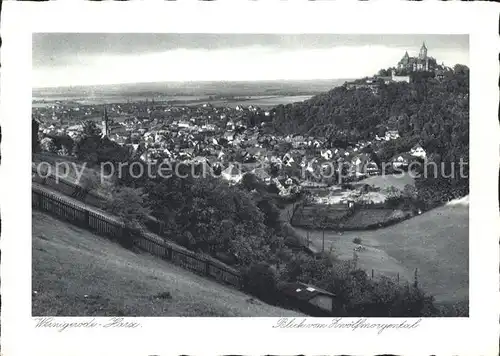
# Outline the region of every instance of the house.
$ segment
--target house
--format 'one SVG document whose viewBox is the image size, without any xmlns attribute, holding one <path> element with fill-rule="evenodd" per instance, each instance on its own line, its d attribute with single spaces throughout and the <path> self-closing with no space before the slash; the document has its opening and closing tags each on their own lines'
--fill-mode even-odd
<svg viewBox="0 0 500 356">
<path fill-rule="evenodd" d="M 181 128 L 189 128 L 191 126 L 190 122 L 186 121 L 182 120 L 184 121 L 180 121 L 178 124 L 178 127 Z"/>
<path fill-rule="evenodd" d="M 367 164 L 365 168 L 367 174 L 372 175 L 377 175 L 380 173 L 378 165 L 374 162 L 372 161 L 368 163 Z"/>
<path fill-rule="evenodd" d="M 222 174 L 222 178 L 232 183 L 237 183 L 241 181 L 243 175 L 240 169 L 237 167 L 231 164 L 229 167 L 222 171 L 221 176 Z"/>
<path fill-rule="evenodd" d="M 410 150 L 410 155 L 412 155 L 412 156 L 424 159 L 426 158 L 426 152 L 422 147 L 421 145 L 417 144 Z"/>
<path fill-rule="evenodd" d="M 353 156 L 350 161 L 351 165 L 351 169 L 355 172 L 361 173 L 366 171 L 366 167 L 370 160 L 368 155 L 366 154 L 358 154 L 354 156 Z"/>
<path fill-rule="evenodd" d="M 197 156 L 192 159 L 192 162 L 197 163 L 206 163 L 207 161 L 207 159 L 205 157 L 201 156 Z"/>
<path fill-rule="evenodd" d="M 395 82 L 403 82 L 410 83 L 411 79 L 410 76 L 400 76 L 396 75 L 396 71 L 394 70 L 391 71 L 391 76 L 379 76 L 375 79 L 378 80 L 382 80 L 385 84 L 389 84 Z"/>
<path fill-rule="evenodd" d="M 395 156 L 391 159 L 391 161 L 393 168 L 398 169 L 403 169 L 408 167 L 411 160 L 412 156 L 407 153 L 403 153 Z"/>
<path fill-rule="evenodd" d="M 230 131 L 226 131 L 223 136 L 226 140 L 230 142 L 234 140 L 235 133 Z"/>
<path fill-rule="evenodd" d="M 282 161 L 285 165 L 289 165 L 294 162 L 294 161 L 293 157 L 291 153 L 287 153 L 283 156 Z"/>
<path fill-rule="evenodd" d="M 228 120 L 226 124 L 226 128 L 229 130 L 234 130 L 235 128 L 235 124 L 234 124 L 233 120 L 229 119 L 231 120 Z"/>
<path fill-rule="evenodd" d="M 201 128 L 205 131 L 215 131 L 216 129 L 215 125 L 213 124 L 203 124 Z"/>
<path fill-rule="evenodd" d="M 247 127 L 244 121 L 242 120 L 240 120 L 236 122 L 235 125 L 237 127 L 241 127 L 246 129 Z"/>
<path fill-rule="evenodd" d="M 446 76 L 445 71 L 443 70 L 437 70 L 435 73 L 435 78 L 440 81 L 444 80 Z"/>
<path fill-rule="evenodd" d="M 321 157 L 322 157 L 327 160 L 328 160 L 332 159 L 333 155 L 332 151 L 328 149 L 326 150 L 321 150 Z"/>
<path fill-rule="evenodd" d="M 281 294 L 282 294 L 285 304 L 298 309 L 309 315 L 318 317 L 327 316 L 331 316 L 336 308 L 335 295 L 327 291 L 311 285 L 299 282 L 295 282 L 291 283 L 288 283 L 279 289 Z"/>
<path fill-rule="evenodd" d="M 219 160 L 223 160 L 225 155 L 225 154 L 222 150 L 218 152 L 217 155 L 217 159 Z"/>
<path fill-rule="evenodd" d="M 399 132 L 396 130 L 390 130 L 385 133 L 385 140 L 387 141 L 397 139 L 400 137 Z"/>
</svg>

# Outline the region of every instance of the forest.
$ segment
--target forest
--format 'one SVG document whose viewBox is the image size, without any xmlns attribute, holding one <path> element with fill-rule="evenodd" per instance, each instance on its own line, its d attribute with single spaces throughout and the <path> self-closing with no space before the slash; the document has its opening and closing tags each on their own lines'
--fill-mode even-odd
<svg viewBox="0 0 500 356">
<path fill-rule="evenodd" d="M 383 136 L 387 130 L 397 130 L 402 138 L 384 143 L 378 153 L 383 162 L 397 154 L 406 152 L 416 144 L 420 144 L 426 151 L 429 164 L 437 164 L 438 168 L 435 174 L 417 179 L 417 186 L 423 197 L 427 199 L 431 206 L 468 194 L 468 177 L 456 175 L 449 177 L 452 170 L 457 173 L 460 160 L 469 163 L 469 67 L 458 64 L 438 79 L 431 72 L 417 72 L 412 74 L 410 82 L 379 83 L 379 90 L 375 92 L 369 88 L 348 89 L 345 85 L 316 96 L 304 102 L 277 106 L 272 112 L 274 129 L 280 133 L 296 135 L 308 135 L 325 138 L 332 146 L 373 140 L 376 135 Z M 433 189 L 438 189 L 438 194 L 431 194 Z M 468 166 L 463 170 L 468 172 Z"/>
</svg>

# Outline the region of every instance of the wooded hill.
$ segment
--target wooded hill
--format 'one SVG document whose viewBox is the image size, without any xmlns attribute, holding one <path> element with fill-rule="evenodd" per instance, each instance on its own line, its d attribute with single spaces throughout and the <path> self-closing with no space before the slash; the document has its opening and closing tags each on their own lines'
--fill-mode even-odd
<svg viewBox="0 0 500 356">
<path fill-rule="evenodd" d="M 350 90 L 345 86 L 338 87 L 303 102 L 278 106 L 272 110 L 274 128 L 279 131 L 288 134 L 308 134 L 333 139 L 345 138 L 352 142 L 362 139 L 373 139 L 376 134 L 383 135 L 386 130 L 398 129 L 402 137 L 418 137 L 428 151 L 440 153 L 454 147 L 464 154 L 468 145 L 469 121 L 469 68 L 462 65 L 456 65 L 453 71 L 449 71 L 441 80 L 434 78 L 432 73 L 413 73 L 411 83 L 404 82 L 384 84 L 380 83 L 377 95 L 368 88 Z"/>
<path fill-rule="evenodd" d="M 429 162 L 443 163 L 444 170 L 451 170 L 462 159 L 467 163 L 469 159 L 469 70 L 467 66 L 457 64 L 453 69 L 446 72 L 438 79 L 433 72 L 412 73 L 410 82 L 377 83 L 378 90 L 373 90 L 368 85 L 364 88 L 348 89 L 347 85 L 338 87 L 303 102 L 279 106 L 272 110 L 273 124 L 276 131 L 285 134 L 311 135 L 325 138 L 332 147 L 346 146 L 361 140 L 373 141 L 376 135 L 383 136 L 387 130 L 398 130 L 402 138 L 381 144 L 384 154 L 383 161 L 393 155 L 408 151 L 414 145 L 418 143 L 425 149 Z M 468 180 L 448 181 L 438 180 L 416 182 L 419 187 L 426 185 L 446 190 L 449 185 L 454 190 L 438 198 L 440 202 L 468 194 Z"/>
</svg>

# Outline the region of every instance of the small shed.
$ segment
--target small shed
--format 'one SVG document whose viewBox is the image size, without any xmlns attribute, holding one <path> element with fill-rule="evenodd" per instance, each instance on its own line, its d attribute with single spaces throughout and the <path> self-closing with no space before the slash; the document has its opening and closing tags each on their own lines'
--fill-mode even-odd
<svg viewBox="0 0 500 356">
<path fill-rule="evenodd" d="M 292 283 L 288 283 L 280 288 L 281 293 L 287 306 L 295 308 L 309 315 L 319 317 L 332 316 L 335 309 L 335 296 L 334 294 L 320 288 L 300 282 L 294 282 Z"/>
</svg>

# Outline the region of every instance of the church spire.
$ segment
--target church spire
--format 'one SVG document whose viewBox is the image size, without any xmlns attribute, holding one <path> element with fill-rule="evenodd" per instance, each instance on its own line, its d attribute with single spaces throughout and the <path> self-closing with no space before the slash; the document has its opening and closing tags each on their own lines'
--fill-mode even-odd
<svg viewBox="0 0 500 356">
<path fill-rule="evenodd" d="M 422 60 L 427 58 L 427 48 L 425 44 L 425 41 L 423 41 L 422 47 L 421 47 L 419 55 L 419 59 L 423 59 Z"/>
<path fill-rule="evenodd" d="M 109 123 L 107 111 L 107 107 L 105 105 L 104 108 L 102 123 L 102 135 L 103 137 L 107 137 L 109 134 Z"/>
</svg>

